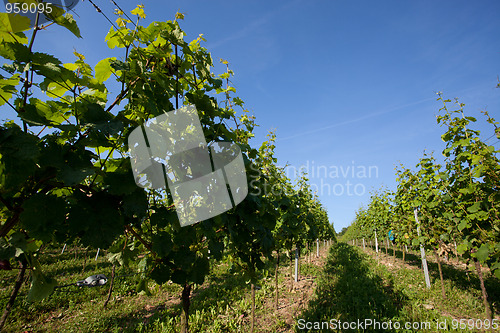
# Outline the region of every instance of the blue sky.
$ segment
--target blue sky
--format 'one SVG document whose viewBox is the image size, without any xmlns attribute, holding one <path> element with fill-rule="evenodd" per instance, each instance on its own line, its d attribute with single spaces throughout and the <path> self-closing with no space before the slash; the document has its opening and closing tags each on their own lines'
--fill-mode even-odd
<svg viewBox="0 0 500 333">
<path fill-rule="evenodd" d="M 311 183 L 317 184 L 320 197 L 337 232 L 350 224 L 357 209 L 369 201 L 369 191 L 384 185 L 393 190 L 396 186 L 394 167 L 400 163 L 412 168 L 425 150 L 434 151 L 438 159 L 443 146 L 440 136 L 444 129 L 437 125 L 435 117 L 441 105 L 436 100 L 435 92 L 442 91 L 447 99 L 457 97 L 466 105 L 466 113 L 480 118 L 484 139 L 494 134 L 478 114 L 484 108 L 499 120 L 500 90 L 495 88 L 500 70 L 500 4 L 497 0 L 467 1 L 448 0 L 436 1 L 212 1 L 144 1 L 147 17 L 142 24 L 172 19 L 177 10 L 186 14 L 180 26 L 187 32 L 189 41 L 202 33 L 207 40 L 204 46 L 213 54 L 216 74 L 224 71 L 217 59 L 227 59 L 236 75 L 232 80 L 248 109 L 255 114 L 258 125 L 253 145 L 259 147 L 269 130 L 276 129 L 278 162 L 297 168 L 304 164 L 328 171 L 327 175 L 311 177 Z M 85 55 L 92 67 L 103 57 L 123 55 L 107 48 L 104 39 L 110 25 L 86 0 L 73 9 L 84 39 L 78 39 L 57 26 L 39 33 L 33 48 L 53 53 L 65 62 L 73 61 L 72 48 Z M 94 0 L 104 13 L 114 20 L 114 6 L 107 0 Z M 115 0 L 124 10 L 131 11 L 138 2 Z M 499 148 L 498 140 L 493 138 L 487 141 Z"/>
</svg>

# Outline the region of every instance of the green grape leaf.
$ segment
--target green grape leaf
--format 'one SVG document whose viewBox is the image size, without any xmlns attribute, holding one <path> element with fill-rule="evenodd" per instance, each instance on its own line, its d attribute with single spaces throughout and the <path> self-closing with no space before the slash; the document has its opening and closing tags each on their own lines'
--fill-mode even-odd
<svg viewBox="0 0 500 333">
<path fill-rule="evenodd" d="M 49 242 L 52 238 L 54 230 L 59 229 L 63 224 L 65 220 L 66 206 L 64 199 L 56 196 L 41 194 L 34 194 L 22 204 L 23 211 L 20 215 L 20 221 L 22 226 L 29 232 L 30 236 L 36 238 L 45 242 Z"/>
<path fill-rule="evenodd" d="M 207 258 L 197 257 L 192 268 L 191 267 L 190 273 L 188 276 L 189 281 L 198 284 L 203 284 L 205 277 L 209 272 L 209 262 Z"/>
<path fill-rule="evenodd" d="M 32 270 L 32 278 L 31 287 L 28 293 L 27 299 L 29 302 L 40 301 L 47 297 L 51 295 L 57 285 L 57 281 L 49 277 L 44 276 L 41 272 L 36 269 Z"/>
<path fill-rule="evenodd" d="M 148 287 L 148 281 L 145 279 L 140 279 L 136 287 L 136 292 L 140 294 L 144 294 L 148 296 L 152 295 Z"/>
<path fill-rule="evenodd" d="M 488 244 L 483 244 L 478 250 L 477 248 L 476 257 L 479 261 L 480 261 L 484 263 L 487 259 L 488 260 L 490 254 L 489 252 L 489 248 Z"/>
<path fill-rule="evenodd" d="M 61 180 L 66 186 L 72 186 L 78 184 L 91 175 L 95 173 L 96 169 L 91 162 L 91 158 L 93 158 L 94 154 L 86 149 L 79 149 L 67 150 L 64 155 L 64 164 L 59 166 L 60 170 L 57 175 L 57 179 Z"/>
<path fill-rule="evenodd" d="M 175 210 L 170 209 L 170 210 L 164 207 L 159 207 L 161 208 L 154 208 L 155 212 L 150 216 L 150 223 L 153 225 L 157 226 L 159 228 L 163 228 L 170 225 L 174 225 L 179 224 L 178 219 L 178 217 L 175 211 Z"/>
<path fill-rule="evenodd" d="M 460 231 L 464 230 L 464 229 L 469 227 L 469 224 L 468 224 L 466 219 L 462 219 L 458 225 L 458 230 Z"/>
<path fill-rule="evenodd" d="M 59 98 L 69 91 L 75 86 L 76 82 L 76 77 L 70 77 L 68 72 L 65 79 L 55 80 L 51 78 L 47 77 L 39 84 L 40 88 L 45 92 L 48 97 L 55 98 Z"/>
<path fill-rule="evenodd" d="M 28 44 L 28 40 L 22 31 L 30 29 L 31 25 L 31 21 L 28 17 L 12 13 L 5 13 L 1 12 L 0 15 L 0 41 L 2 41 L 2 44 L 9 42 L 16 42 L 24 44 Z"/>
<path fill-rule="evenodd" d="M 11 244 L 6 241 L 5 240 L 4 238 L 0 238 L 0 259 L 7 259 L 7 260 L 14 257 L 16 253 L 16 248 Z"/>
<path fill-rule="evenodd" d="M 462 243 L 457 246 L 457 252 L 460 254 L 464 254 L 468 249 L 468 245 L 466 243 Z"/>
<path fill-rule="evenodd" d="M 105 39 L 109 48 L 113 50 L 116 46 L 117 47 L 121 48 L 125 46 L 124 41 L 123 35 L 125 35 L 128 29 L 121 29 L 117 31 L 116 32 L 112 26 L 110 30 L 106 36 Z"/>
<path fill-rule="evenodd" d="M 42 66 L 46 64 L 50 64 L 50 65 L 55 67 L 59 65 L 62 65 L 62 63 L 59 59 L 52 55 L 46 53 L 38 52 L 33 52 L 31 56 L 31 59 L 34 64 L 40 65 Z M 59 66 L 61 67 L 57 67 L 56 71 L 58 71 L 63 69 L 68 71 L 72 73 L 73 72 L 69 70 L 64 67 L 65 66 Z"/>
<path fill-rule="evenodd" d="M 103 181 L 105 185 L 109 188 L 109 193 L 115 195 L 130 194 L 136 190 L 137 186 L 133 178 L 132 173 L 112 172 L 108 172 L 104 174 Z M 130 166 L 130 162 L 126 165 Z"/>
<path fill-rule="evenodd" d="M 34 98 L 30 98 L 29 102 L 22 113 L 19 113 L 20 118 L 24 120 L 28 123 L 33 125 L 44 126 L 44 125 L 51 126 L 56 126 L 61 124 L 66 119 L 64 109 L 68 107 L 62 103 L 58 102 L 52 101 L 43 102 L 38 99 Z"/>
<path fill-rule="evenodd" d="M 149 258 L 148 256 L 144 256 L 139 262 L 137 266 L 137 268 L 138 272 L 145 273 L 147 269 L 149 260 Z"/>
<path fill-rule="evenodd" d="M 126 71 L 130 70 L 129 65 L 128 63 L 118 60 L 117 60 L 114 58 L 109 58 L 109 63 L 110 67 L 114 69 L 116 71 Z"/>
<path fill-rule="evenodd" d="M 19 256 L 19 255 L 28 251 L 28 244 L 26 239 L 26 235 L 20 232 L 14 232 L 11 236 L 9 243 L 16 248 L 16 252 L 15 257 Z"/>
<path fill-rule="evenodd" d="M 64 27 L 74 34 L 77 38 L 82 38 L 79 28 L 76 22 L 76 21 L 71 14 L 67 13 L 64 15 L 60 15 L 54 18 L 53 21 L 57 24 Z"/>
<path fill-rule="evenodd" d="M 161 31 L 160 36 L 166 40 L 167 40 L 177 45 L 181 45 L 185 44 L 184 39 L 183 41 L 184 33 L 178 26 L 179 25 L 168 22 L 167 24 L 168 28 L 164 30 Z"/>
<path fill-rule="evenodd" d="M 30 57 L 30 53 L 29 48 L 25 45 L 19 43 L 13 42 L 9 42 L 5 43 L 2 43 L 2 47 L 0 49 L 0 56 L 5 58 L 11 60 L 21 63 L 25 63 L 29 62 Z"/>
<path fill-rule="evenodd" d="M 132 15 L 136 15 L 143 19 L 147 17 L 146 16 L 142 5 L 139 5 L 133 10 L 131 12 Z"/>
<path fill-rule="evenodd" d="M 160 257 L 165 257 L 169 254 L 172 249 L 173 245 L 170 234 L 166 232 L 158 232 L 158 233 L 152 236 L 152 250 Z"/>
<path fill-rule="evenodd" d="M 500 263 L 498 262 L 494 262 L 496 263 L 492 264 L 490 268 L 493 273 L 494 271 L 494 275 L 498 278 L 500 278 Z"/>
<path fill-rule="evenodd" d="M 113 264 L 118 264 L 121 266 L 125 265 L 124 264 L 123 256 L 121 252 L 115 253 L 110 252 L 107 256 L 108 261 L 112 263 Z"/>
<path fill-rule="evenodd" d="M 444 233 L 440 235 L 440 239 L 443 241 L 448 242 L 450 241 L 450 238 L 448 233 Z"/>
<path fill-rule="evenodd" d="M 20 74 L 15 74 L 10 78 L 3 78 L 0 74 L 0 106 L 5 104 L 5 103 L 11 99 L 12 95 L 16 93 L 17 91 L 16 87 L 19 83 L 20 79 Z"/>
<path fill-rule="evenodd" d="M 80 237 L 83 245 L 106 249 L 110 246 L 115 238 L 123 232 L 123 219 L 119 212 L 117 198 L 104 192 L 98 192 L 89 197 L 82 194 L 75 195 L 78 204 L 71 207 L 67 218 L 69 225 L 69 233 Z"/>
<path fill-rule="evenodd" d="M 204 112 L 204 114 L 213 117 L 216 113 L 217 103 L 213 97 L 208 96 L 201 90 L 196 90 L 195 92 L 186 94 L 186 98 L 187 98 L 189 102 L 194 104 L 199 112 Z"/>
<path fill-rule="evenodd" d="M 162 262 L 157 262 L 153 267 L 152 272 L 151 270 L 150 276 L 157 284 L 161 285 L 165 283 L 170 280 L 171 275 L 171 271 L 170 267 L 166 265 Z"/>
<path fill-rule="evenodd" d="M 211 240 L 209 243 L 208 248 L 210 251 L 210 256 L 217 260 L 220 260 L 222 257 L 224 250 L 224 243 L 219 241 Z"/>
<path fill-rule="evenodd" d="M 82 124 L 87 124 L 91 123 L 94 124 L 98 123 L 102 123 L 112 120 L 113 116 L 104 110 L 102 106 L 96 103 L 90 103 L 85 105 L 79 110 L 80 114 L 80 120 Z"/>
<path fill-rule="evenodd" d="M 180 269 L 177 269 L 172 272 L 171 278 L 172 282 L 180 285 L 184 285 L 187 281 L 187 276 L 186 272 Z"/>
<path fill-rule="evenodd" d="M 112 253 L 116 253 L 121 252 L 123 248 L 124 248 L 127 241 L 127 239 L 123 236 L 119 236 L 108 249 L 108 252 Z"/>
<path fill-rule="evenodd" d="M 235 104 L 236 105 L 243 107 L 244 102 L 243 101 L 243 100 L 238 97 L 234 97 L 233 100 L 233 101 Z"/>
<path fill-rule="evenodd" d="M 0 126 L 0 170 L 3 170 L 0 174 L 0 192 L 9 193 L 13 191 L 17 192 L 30 177 L 33 176 L 36 170 L 36 160 L 39 155 L 38 139 L 33 135 L 23 132 L 16 124 L 9 124 L 7 128 Z"/>
<path fill-rule="evenodd" d="M 477 258 L 480 262 L 484 263 L 489 257 L 489 246 L 486 244 L 482 244 L 477 250 L 476 252 L 471 255 L 472 256 Z"/>
<path fill-rule="evenodd" d="M 96 78 L 98 82 L 102 83 L 104 82 L 111 76 L 112 72 L 112 68 L 110 64 L 111 60 L 115 61 L 117 59 L 113 57 L 114 58 L 107 58 L 103 59 L 97 63 L 94 69 L 95 73 L 95 78 Z"/>
<path fill-rule="evenodd" d="M 467 210 L 469 213 L 475 213 L 479 211 L 480 209 L 480 202 L 477 202 L 475 203 L 471 206 L 468 207 Z"/>
<path fill-rule="evenodd" d="M 128 244 L 130 245 L 123 247 L 125 239 L 121 239 L 123 240 L 117 244 L 113 244 L 113 246 L 109 249 L 108 260 L 112 263 L 117 263 L 122 266 L 128 266 L 129 263 L 135 260 L 139 252 L 139 250 L 132 245 L 134 244 Z M 117 247 L 118 244 L 122 246 L 118 250 Z"/>
<path fill-rule="evenodd" d="M 136 218 L 140 219 L 146 215 L 148 208 L 148 204 L 147 197 L 145 191 L 141 188 L 137 187 L 132 193 L 123 195 L 123 200 L 122 202 L 125 215 L 132 218 Z"/>
</svg>

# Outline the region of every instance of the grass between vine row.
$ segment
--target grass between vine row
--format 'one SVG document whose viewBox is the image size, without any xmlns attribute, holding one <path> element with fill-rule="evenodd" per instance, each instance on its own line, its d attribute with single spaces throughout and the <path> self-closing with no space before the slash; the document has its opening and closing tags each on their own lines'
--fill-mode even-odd
<svg viewBox="0 0 500 333">
<path fill-rule="evenodd" d="M 342 243 L 331 246 L 324 269 L 318 281 L 315 295 L 301 316 L 303 324 L 296 327 L 296 331 L 326 332 L 341 331 L 320 326 L 325 322 L 334 324 L 329 327 L 340 328 L 343 322 L 357 322 L 350 331 L 389 332 L 431 332 L 446 331 L 437 327 L 438 322 L 443 329 L 446 322 L 448 330 L 460 332 L 488 331 L 483 329 L 477 329 L 480 324 L 479 319 L 484 321 L 485 317 L 478 279 L 476 274 L 463 268 L 464 264 L 454 265 L 442 264 L 447 298 L 442 298 L 437 264 L 430 260 L 429 267 L 431 282 L 431 289 L 426 288 L 419 258 L 412 254 L 407 254 L 405 263 L 401 258 L 401 253 L 396 251 L 396 257 L 390 256 L 393 252 L 389 249 L 389 255 L 379 252 L 378 260 L 375 252 L 367 247 L 365 251 L 359 248 Z M 487 271 L 486 285 L 495 313 L 495 318 L 499 319 L 498 313 L 500 282 Z M 358 326 L 360 322 L 365 323 L 365 319 L 372 319 L 371 326 Z M 393 324 L 384 326 L 375 326 L 374 321 Z M 422 328 L 422 323 L 430 323 L 429 329 Z M 305 328 L 307 321 L 311 329 Z M 401 324 L 397 330 L 395 322 Z M 405 329 L 405 322 L 409 325 L 409 329 Z M 318 323 L 315 330 L 314 322 Z"/>
<path fill-rule="evenodd" d="M 404 323 L 433 323 L 431 329 L 411 329 L 406 332 L 437 332 L 436 322 L 446 322 L 451 329 L 452 320 L 485 318 L 477 276 L 475 272 L 467 270 L 464 263 L 443 264 L 447 300 L 442 298 L 437 265 L 428 257 L 432 288 L 426 289 L 418 255 L 408 254 L 404 263 L 401 252 L 396 251 L 396 257 L 380 252 L 378 259 L 371 248 L 362 249 L 342 243 L 332 245 L 328 253 L 322 250 L 319 258 L 302 257 L 299 283 L 292 283 L 290 262 L 282 258 L 279 271 L 279 305 L 276 311 L 274 301 L 274 273 L 273 269 L 262 277 L 256 296 L 256 332 L 331 332 L 340 330 L 303 329 L 298 323 L 338 320 L 342 322 L 357 322 L 366 319 Z M 119 276 L 134 273 L 134 264 L 128 269 L 117 269 L 113 295 L 107 308 L 103 308 L 109 286 L 90 288 L 67 287 L 56 292 L 47 299 L 38 303 L 28 303 L 25 299 L 29 286 L 24 284 L 4 332 L 175 332 L 179 331 L 180 297 L 181 288 L 173 284 L 149 285 L 150 295 L 136 292 L 137 275 Z M 250 286 L 242 275 L 232 271 L 228 263 L 214 263 L 211 274 L 203 285 L 195 287 L 191 301 L 190 332 L 248 332 L 250 325 Z M 94 261 L 95 253 L 76 248 L 61 254 L 55 251 L 45 254 L 43 261 L 48 273 L 55 275 L 60 285 L 67 284 L 94 274 L 103 273 L 110 277 L 111 265 L 102 255 Z M 0 307 L 6 305 L 17 271 L 0 271 Z M 486 286 L 498 320 L 500 300 L 500 282 L 486 271 Z M 405 332 L 405 330 L 375 329 L 365 327 L 365 331 Z M 457 332 L 476 332 L 482 330 L 458 328 Z"/>
<path fill-rule="evenodd" d="M 112 297 L 107 307 L 103 309 L 103 303 L 107 297 L 109 282 L 104 286 L 91 288 L 71 286 L 54 292 L 49 298 L 37 303 L 30 303 L 25 300 L 29 289 L 29 281 L 23 284 L 13 310 L 4 330 L 8 332 L 178 332 L 180 321 L 180 300 L 181 288 L 174 284 L 166 283 L 160 286 L 151 282 L 148 287 L 150 295 L 135 292 L 139 276 L 130 274 L 135 273 L 135 265 L 131 264 L 128 269 L 117 267 Z M 229 262 L 214 262 L 211 273 L 202 285 L 195 285 L 192 295 L 190 313 L 190 332 L 249 332 L 251 308 L 250 285 L 243 276 L 231 268 Z M 281 255 L 278 279 L 279 291 L 279 307 L 275 310 L 274 291 L 274 268 L 270 268 L 269 272 L 263 275 L 258 285 L 260 289 L 256 293 L 256 332 L 292 332 L 295 324 L 295 319 L 307 303 L 314 290 L 316 277 L 320 274 L 327 250 L 320 248 L 320 256 L 302 256 L 298 283 L 292 283 L 290 262 Z M 59 248 L 47 251 L 40 258 L 46 274 L 56 278 L 59 285 L 72 283 L 94 274 L 104 274 L 110 279 L 112 266 L 106 259 L 103 253 L 94 261 L 96 252 L 77 248 L 68 248 L 62 255 Z M 6 304 L 17 274 L 17 270 L 0 271 L 0 306 L 2 311 Z"/>
</svg>

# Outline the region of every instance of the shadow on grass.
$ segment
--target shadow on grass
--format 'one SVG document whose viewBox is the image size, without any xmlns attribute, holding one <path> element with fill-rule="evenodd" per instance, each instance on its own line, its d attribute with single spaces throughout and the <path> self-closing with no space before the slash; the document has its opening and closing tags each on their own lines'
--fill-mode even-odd
<svg viewBox="0 0 500 333">
<path fill-rule="evenodd" d="M 240 274 L 219 271 L 210 276 L 210 280 L 205 281 L 205 283 L 193 290 L 191 297 L 190 316 L 190 331 L 197 332 L 204 327 L 209 327 L 214 318 L 207 314 L 203 319 L 199 318 L 193 320 L 192 316 L 199 311 L 207 310 L 211 308 L 219 308 L 223 309 L 227 306 L 232 307 L 239 300 L 245 297 L 245 295 L 250 293 L 250 285 L 246 283 L 246 278 Z M 175 299 L 175 302 L 170 302 L 166 308 L 165 303 L 146 309 L 136 310 L 126 313 L 121 311 L 99 318 L 100 323 L 99 328 L 113 329 L 122 332 L 142 332 L 157 331 L 159 325 L 173 332 L 179 328 L 174 325 L 180 321 L 181 306 L 180 299 L 181 294 L 179 290 L 179 293 L 170 295 L 164 301 Z M 84 329 L 85 332 L 93 332 L 94 328 L 91 323 L 89 327 Z M 109 307 L 112 309 L 119 306 L 111 302 Z M 219 315 L 215 312 L 215 316 Z"/>
<path fill-rule="evenodd" d="M 379 322 L 386 322 L 398 316 L 399 311 L 407 301 L 404 295 L 395 291 L 392 287 L 392 280 L 387 284 L 378 276 L 370 273 L 367 263 L 359 252 L 351 246 L 343 243 L 339 243 L 332 246 L 324 269 L 315 291 L 315 295 L 306 308 L 298 318 L 308 322 L 329 322 L 335 320 L 342 322 L 364 322 L 366 318 Z M 366 327 L 359 328 L 359 331 L 382 332 L 391 332 L 390 328 Z M 316 332 L 331 331 L 324 327 L 317 329 L 311 328 L 302 330 L 300 323 L 296 328 L 297 332 L 307 331 Z M 339 328 L 333 330 L 344 331 Z"/>
<path fill-rule="evenodd" d="M 190 331 L 196 332 L 200 332 L 209 327 L 217 320 L 218 324 L 222 326 L 222 331 L 227 332 L 231 332 L 235 330 L 230 327 L 225 327 L 226 323 L 221 321 L 219 317 L 221 313 L 228 317 L 224 310 L 225 309 L 231 313 L 232 318 L 226 319 L 230 321 L 236 321 L 241 316 L 246 322 L 250 316 L 250 308 L 243 308 L 238 302 L 250 295 L 250 284 L 248 284 L 248 278 L 238 272 L 232 272 L 226 265 L 216 265 L 213 271 L 203 285 L 193 290 L 190 309 Z M 144 331 L 155 331 L 158 322 L 164 323 L 166 327 L 172 327 L 174 321 L 178 323 L 178 317 L 181 312 L 180 301 L 167 307 L 159 306 L 153 309 L 136 311 L 126 314 L 121 313 L 100 319 L 104 326 L 110 328 L 118 328 L 124 332 L 136 332 L 141 325 Z M 289 260 L 285 260 L 285 255 L 280 256 L 280 268 L 284 268 L 288 271 L 290 264 Z M 205 311 L 205 315 L 197 320 L 192 320 L 191 315 L 195 315 L 199 311 Z M 273 269 L 275 262 L 270 261 L 266 263 Z M 217 309 L 212 315 L 210 309 Z M 148 324 L 144 324 L 144 318 L 148 318 L 147 320 Z M 178 295 L 171 295 L 180 298 L 180 291 Z"/>
<path fill-rule="evenodd" d="M 454 286 L 465 291 L 473 289 L 477 289 L 480 290 L 480 283 L 473 263 L 471 260 L 469 268 L 470 271 L 463 270 L 445 262 L 441 262 L 444 281 L 451 281 Z M 488 298 L 493 310 L 497 313 L 500 313 L 500 280 L 489 273 L 487 276 L 483 276 L 485 280 L 485 286 L 488 294 Z M 431 282 L 440 284 L 439 268 L 437 263 L 429 260 L 434 260 L 434 256 L 430 257 L 428 253 L 427 255 L 428 269 Z M 420 254 L 416 255 L 411 253 L 405 253 L 405 263 L 418 268 L 421 268 L 422 264 Z M 402 259 L 403 255 L 402 251 L 396 249 L 396 258 Z M 388 255 L 392 256 L 393 252 L 391 248 Z"/>
</svg>

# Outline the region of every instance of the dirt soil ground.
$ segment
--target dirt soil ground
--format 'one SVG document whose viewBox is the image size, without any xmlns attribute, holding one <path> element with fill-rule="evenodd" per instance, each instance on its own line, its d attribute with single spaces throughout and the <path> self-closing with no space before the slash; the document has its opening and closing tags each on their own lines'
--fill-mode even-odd
<svg viewBox="0 0 500 333">
<path fill-rule="evenodd" d="M 278 310 L 275 309 L 275 297 L 268 297 L 265 301 L 264 305 L 255 320 L 255 332 L 292 332 L 297 320 L 300 316 L 301 311 L 306 307 L 309 301 L 313 297 L 316 286 L 316 282 L 317 276 L 303 275 L 299 274 L 299 282 L 294 282 L 291 276 L 289 267 L 280 267 L 280 273 L 285 276 L 288 281 L 285 285 L 280 286 L 278 298 Z M 301 258 L 302 262 L 307 262 L 315 265 L 322 269 L 327 254 L 323 252 L 318 259 L 315 255 L 311 258 Z M 247 318 L 248 324 L 251 318 Z M 293 287 L 290 282 L 293 281 Z"/>
</svg>

